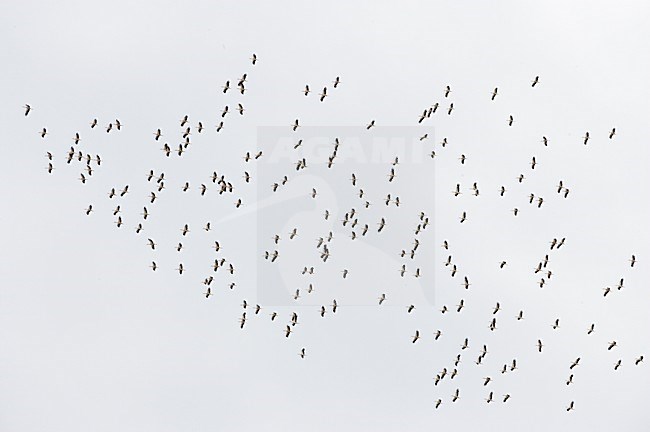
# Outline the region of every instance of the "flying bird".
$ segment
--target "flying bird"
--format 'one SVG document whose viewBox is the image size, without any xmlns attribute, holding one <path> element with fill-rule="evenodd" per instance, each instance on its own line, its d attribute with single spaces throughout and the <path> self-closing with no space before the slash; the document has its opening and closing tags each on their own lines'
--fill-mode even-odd
<svg viewBox="0 0 650 432">
<path fill-rule="evenodd" d="M 617 342 L 615 341 L 611 341 L 613 342 L 610 342 L 607 349 L 610 350 L 617 346 Z"/>
<path fill-rule="evenodd" d="M 559 328 L 560 327 L 559 322 L 560 321 L 558 317 L 554 322 L 552 326 L 552 327 L 554 330 Z"/>
</svg>

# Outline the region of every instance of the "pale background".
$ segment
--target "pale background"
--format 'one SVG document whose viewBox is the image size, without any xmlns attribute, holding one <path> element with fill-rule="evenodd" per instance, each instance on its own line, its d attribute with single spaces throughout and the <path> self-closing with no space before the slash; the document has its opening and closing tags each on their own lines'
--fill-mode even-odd
<svg viewBox="0 0 650 432">
<path fill-rule="evenodd" d="M 649 7 L 642 2 L 329 2 L 317 5 L 304 2 L 24 1 L 0 5 L 0 98 L 2 259 L 0 263 L 0 431 L 392 430 L 536 430 L 643 431 L 650 425 L 647 407 L 648 361 L 634 367 L 634 358 L 650 354 L 647 280 L 650 256 L 648 217 L 650 85 Z M 296 117 L 315 127 L 364 126 L 371 119 L 384 126 L 415 126 L 422 109 L 441 101 L 440 111 L 420 126 L 430 129 L 437 156 L 434 184 L 420 184 L 422 196 L 435 196 L 431 228 L 419 247 L 436 257 L 420 267 L 435 274 L 435 305 L 423 300 L 411 276 L 404 290 L 379 274 L 363 279 L 368 270 L 390 268 L 398 285 L 399 256 L 376 263 L 361 254 L 319 272 L 314 306 L 265 307 L 239 330 L 242 299 L 255 303 L 262 244 L 272 247 L 270 239 L 257 238 L 255 213 L 219 224 L 215 221 L 232 214 L 236 197 L 255 202 L 257 185 L 242 186 L 243 153 L 257 150 L 257 126 L 289 127 Z M 182 158 L 164 158 L 151 134 L 160 127 L 174 148 L 180 140 L 179 119 L 186 114 L 208 127 Z M 205 252 L 216 238 L 225 246 L 222 255 L 236 263 L 236 275 L 219 277 L 208 300 L 200 295 L 215 252 Z M 153 218 L 139 237 L 133 231 L 152 186 L 144 179 L 150 168 L 169 177 L 164 197 L 150 208 Z M 76 131 L 83 137 L 78 149 L 101 154 L 104 162 L 85 186 L 76 179 L 84 164 L 64 160 Z M 243 192 L 211 201 L 201 200 L 196 188 L 215 170 L 234 180 Z M 532 271 L 554 237 L 567 237 L 566 245 L 551 255 L 552 280 L 540 291 Z M 434 386 L 432 377 L 452 363 L 465 337 L 471 339 L 456 377 Z M 182 254 L 189 271 L 181 277 L 173 272 L 180 259 L 174 249 L 184 222 L 193 228 Z M 368 292 L 346 309 L 339 271 L 346 265 L 352 270 L 345 290 Z M 460 274 L 452 280 L 443 264 L 447 254 L 438 245 L 448 238 Z M 234 86 L 242 73 L 249 73 L 248 94 L 220 93 L 226 79 Z M 157 240 L 159 271 L 151 273 L 146 237 Z M 119 133 L 88 128 L 95 117 L 102 128 L 117 117 L 126 125 Z M 333 297 L 343 304 L 336 316 L 318 317 L 319 304 L 329 305 Z M 288 340 L 281 331 L 295 309 L 301 319 Z M 213 130 L 226 103 L 232 111 L 220 136 Z M 497 332 L 487 330 L 496 300 L 502 305 Z M 126 226 L 117 230 L 110 210 L 120 202 Z M 109 202 L 107 191 L 130 184 L 130 194 Z M 462 297 L 467 304 L 462 313 L 439 314 L 442 304 L 452 308 Z M 547 199 L 541 210 L 526 203 L 530 191 Z M 553 191 L 560 178 L 572 191 L 566 201 Z M 571 386 L 564 385 L 574 358 L 582 357 Z M 386 194 L 384 181 L 365 184 L 378 198 Z M 622 276 L 626 287 L 603 298 L 602 287 L 614 287 Z M 500 375 L 501 365 L 517 358 L 519 370 Z M 483 343 L 490 351 L 480 367 L 473 363 Z M 47 175 L 45 150 L 55 154 L 53 175 Z M 325 84 L 332 95 L 321 105 L 315 95 Z M 376 308 L 373 301 L 384 291 L 389 295 L 386 307 Z M 180 184 L 191 181 L 193 194 L 181 197 Z M 478 180 L 482 196 L 474 198 L 468 188 Z M 199 227 L 211 219 L 214 231 L 208 237 Z M 456 199 L 449 192 L 460 182 L 465 193 Z M 242 118 L 233 109 L 240 100 L 248 110 Z M 307 82 L 315 93 L 306 98 L 299 92 Z M 469 292 L 460 286 L 464 274 L 473 282 Z M 424 337 L 415 345 L 409 341 L 416 328 Z M 334 93 L 330 82 L 338 75 L 343 83 Z M 35 108 L 26 119 L 21 108 L 27 102 Z M 540 164 L 533 173 L 528 164 L 534 154 Z M 529 178 L 520 186 L 514 178 L 522 171 Z M 539 337 L 546 344 L 541 356 L 535 349 Z M 444 112 L 450 100 L 456 105 L 452 117 Z M 639 261 L 632 270 L 627 262 L 633 252 Z M 460 388 L 461 400 L 451 404 L 454 389 Z M 90 202 L 96 210 L 89 218 L 83 212 Z M 462 211 L 468 211 L 468 223 L 457 223 Z M 446 84 L 453 88 L 449 100 L 442 97 Z M 469 157 L 464 167 L 456 160 L 462 152 Z M 505 198 L 497 197 L 500 185 L 509 188 Z M 494 391 L 495 403 L 485 404 L 488 391 Z M 438 145 L 443 136 L 452 143 L 444 150 Z M 255 52 L 260 58 L 256 67 L 247 59 Z M 592 137 L 586 147 L 581 138 L 588 129 Z M 559 316 L 562 328 L 554 331 L 550 325 Z M 441 340 L 433 342 L 434 330 L 443 329 Z M 499 87 L 499 97 L 490 102 L 492 88 Z M 613 126 L 618 132 L 611 142 L 606 136 Z M 405 312 L 409 303 L 418 305 L 413 315 Z M 516 119 L 512 129 L 505 122 L 511 113 Z M 537 74 L 541 82 L 533 89 L 529 84 Z M 515 206 L 523 212 L 515 219 L 510 211 Z M 282 315 L 271 324 L 271 309 Z M 47 126 L 45 141 L 36 133 Z M 521 308 L 527 319 L 514 320 Z M 597 332 L 585 335 L 593 321 Z M 620 345 L 607 352 L 611 339 Z M 495 380 L 484 388 L 485 375 Z M 575 411 L 564 410 L 575 399 Z"/>
</svg>

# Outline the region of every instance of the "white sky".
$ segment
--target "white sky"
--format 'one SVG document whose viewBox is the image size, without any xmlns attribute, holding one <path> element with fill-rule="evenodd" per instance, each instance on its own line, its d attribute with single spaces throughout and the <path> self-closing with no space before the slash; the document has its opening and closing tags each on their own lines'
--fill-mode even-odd
<svg viewBox="0 0 650 432">
<path fill-rule="evenodd" d="M 23 2 L 0 5 L 0 137 L 4 144 L 1 221 L 3 258 L 0 262 L 0 431 L 371 430 L 454 428 L 458 430 L 643 430 L 650 422 L 644 395 L 650 383 L 648 360 L 635 367 L 635 358 L 650 355 L 648 199 L 641 188 L 649 183 L 650 50 L 649 7 L 641 2 L 330 2 L 315 7 L 302 2 Z M 316 147 L 331 150 L 334 137 L 341 137 L 340 159 L 350 156 L 356 141 L 372 145 L 389 136 L 428 133 L 424 153 L 436 149 L 437 158 L 414 162 L 402 157 L 394 183 L 388 183 L 389 161 L 342 162 L 329 171 L 315 156 L 299 174 L 292 164 Z M 102 163 L 84 185 L 77 179 L 86 163 L 64 161 L 76 131 L 82 136 L 76 150 L 102 155 Z M 352 241 L 340 221 L 352 206 L 370 227 L 368 237 Z M 179 147 L 182 116 L 189 115 L 193 142 L 183 157 L 162 155 L 163 142 Z M 412 246 L 420 210 L 432 223 L 422 234 L 416 260 L 399 257 L 399 251 Z M 270 160 L 278 141 L 306 140 L 293 159 Z M 146 199 L 154 186 L 145 179 L 150 169 L 166 175 L 165 189 L 154 205 Z M 553 276 L 541 290 L 533 269 L 547 253 Z M 320 262 L 314 242 L 334 230 L 330 261 Z M 433 378 L 461 353 L 458 376 L 435 385 Z M 233 183 L 236 192 L 219 196 L 210 178 L 214 170 Z M 354 171 L 372 204 L 366 211 L 349 179 Z M 247 93 L 220 92 L 227 79 L 233 85 L 247 72 Z M 235 264 L 235 275 L 209 268 L 217 255 Z M 239 328 L 243 300 L 263 306 L 258 317 L 250 307 L 245 328 Z M 300 316 L 290 339 L 282 334 L 293 310 Z M 286 174 L 294 179 L 274 195 L 269 186 Z M 152 212 L 139 235 L 134 232 L 144 205 Z M 438 101 L 439 111 L 418 125 L 419 114 Z M 496 302 L 500 302 L 497 331 L 487 329 Z M 212 297 L 205 299 L 202 279 L 213 274 Z M 275 267 L 263 259 L 264 250 L 280 250 Z M 108 199 L 108 191 L 130 185 L 126 197 Z M 401 207 L 381 203 L 387 192 L 401 197 Z M 231 109 L 221 133 L 215 132 L 224 105 Z M 241 157 L 260 148 L 266 155 L 248 164 Z M 554 192 L 560 179 L 571 190 L 567 200 Z M 453 279 L 444 263 L 450 253 L 459 270 Z M 570 386 L 565 385 L 574 358 L 582 357 Z M 567 237 L 563 248 L 549 252 L 550 239 Z M 545 199 L 541 209 L 527 203 L 530 192 Z M 501 366 L 515 358 L 519 369 L 501 375 Z M 54 153 L 54 173 L 48 175 L 45 151 Z M 119 203 L 124 226 L 118 229 L 112 211 Z M 484 343 L 489 351 L 480 367 L 474 363 Z M 118 117 L 124 130 L 103 132 Z M 387 220 L 386 232 L 375 232 L 381 216 Z M 315 266 L 315 275 L 300 275 L 303 266 Z M 316 98 L 325 85 L 329 95 L 323 104 Z M 297 117 L 303 126 L 294 134 L 289 127 Z M 182 276 L 173 271 L 180 261 L 188 268 Z M 218 254 L 209 248 L 216 239 L 224 247 Z M 340 307 L 335 316 L 328 305 L 336 298 Z M 157 143 L 152 134 L 159 127 L 165 136 Z M 363 127 L 374 118 L 378 127 L 368 132 Z M 276 247 L 270 237 L 277 231 L 283 238 Z M 179 231 L 186 222 L 192 231 L 185 238 Z M 471 183 L 479 184 L 480 197 L 472 196 Z M 461 285 L 465 275 L 473 284 L 467 292 Z M 25 118 L 22 106 L 28 102 L 34 110 Z M 156 239 L 157 251 L 148 249 L 147 238 Z M 542 355 L 535 350 L 538 338 L 545 342 Z M 205 198 L 198 193 L 201 182 L 209 187 Z M 306 197 L 313 186 L 319 191 L 316 200 Z M 247 109 L 242 117 L 234 110 L 239 102 Z M 322 219 L 325 208 L 334 213 L 330 222 Z M 300 93 L 306 83 L 314 92 L 306 97 Z M 248 59 L 254 51 L 260 60 L 254 67 Z M 299 301 L 290 297 L 296 287 L 302 289 Z M 461 298 L 466 302 L 461 314 L 454 310 Z M 320 304 L 328 306 L 326 318 L 319 317 Z M 586 130 L 592 135 L 586 147 L 581 142 Z M 375 303 L 383 292 L 388 300 L 380 307 Z M 207 129 L 200 134 L 194 129 L 200 120 Z M 243 183 L 244 170 L 253 176 L 250 184 Z M 154 274 L 148 266 L 154 259 L 160 267 Z M 628 261 L 634 253 L 639 261 L 632 269 Z M 450 194 L 459 182 L 464 194 Z M 411 344 L 416 328 L 423 338 Z M 287 239 L 295 226 L 300 236 Z M 450 402 L 458 387 L 461 399 Z M 493 390 L 495 403 L 484 401 Z M 406 263 L 406 278 L 397 270 Z M 424 277 L 412 277 L 417 266 Z M 332 89 L 336 75 L 343 83 Z M 446 238 L 450 252 L 439 246 Z M 525 320 L 514 319 L 523 308 Z"/>
</svg>

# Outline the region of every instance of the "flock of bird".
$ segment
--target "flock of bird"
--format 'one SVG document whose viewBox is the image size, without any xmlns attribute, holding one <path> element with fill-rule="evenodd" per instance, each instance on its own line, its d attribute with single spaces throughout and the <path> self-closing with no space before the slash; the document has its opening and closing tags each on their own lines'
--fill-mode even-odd
<svg viewBox="0 0 650 432">
<path fill-rule="evenodd" d="M 141 196 L 140 217 L 133 225 L 136 234 L 142 234 L 150 217 L 155 217 L 157 203 L 165 198 L 165 191 L 171 186 L 185 193 L 195 193 L 206 199 L 229 196 L 235 209 L 245 206 L 240 191 L 256 180 L 256 162 L 265 156 L 264 150 L 246 151 L 242 156 L 245 167 L 240 178 L 229 178 L 215 170 L 197 185 L 183 180 L 180 185 L 168 186 L 174 176 L 152 169 L 142 175 L 149 193 Z M 160 157 L 178 158 L 191 149 L 193 135 L 219 133 L 226 127 L 226 118 L 233 115 L 245 116 L 246 110 L 243 99 L 248 90 L 249 73 L 243 73 L 240 78 L 226 81 L 220 91 L 224 94 L 231 92 L 239 93 L 239 99 L 233 109 L 227 104 L 214 124 L 198 121 L 192 126 L 188 115 L 182 115 L 178 124 L 180 131 L 175 133 L 162 126 L 151 130 L 152 143 L 160 146 Z M 373 204 L 368 197 L 374 190 L 367 191 L 359 186 L 364 179 L 355 172 L 349 172 L 349 186 L 358 200 L 358 206 L 350 208 L 340 221 L 336 221 L 352 241 L 371 235 L 379 239 L 392 225 L 388 216 L 369 221 L 363 212 Z M 91 119 L 88 132 L 71 132 L 69 149 L 58 151 L 62 165 L 78 171 L 78 179 L 83 185 L 92 182 L 94 173 L 103 167 L 103 159 L 99 154 L 84 150 L 93 139 L 90 133 L 100 129 L 98 119 Z M 223 248 L 219 239 L 212 238 L 209 265 L 204 267 L 201 295 L 209 300 L 214 294 L 214 281 L 228 279 L 225 286 L 233 291 L 237 286 L 234 277 L 237 267 L 221 254 Z M 395 269 L 402 278 L 409 274 L 416 278 L 421 277 L 434 263 L 424 263 L 411 270 L 406 269 L 421 249 L 432 245 L 423 243 L 421 235 L 431 224 L 427 213 L 422 211 L 412 215 L 414 238 L 404 240 L 412 246 L 394 252 L 407 262 Z M 169 239 L 171 233 L 157 240 L 150 236 L 143 240 L 143 245 L 151 250 L 152 256 L 149 266 L 154 273 L 161 269 L 155 256 L 161 246 L 175 249 L 179 253 L 185 248 L 184 241 L 189 236 L 212 236 L 213 224 L 208 221 L 199 228 L 185 223 L 176 230 L 177 241 Z M 560 236 L 549 240 L 548 250 L 532 267 L 531 272 L 538 277 L 537 287 L 543 289 L 552 281 L 554 273 L 550 266 L 553 256 L 571 240 Z M 269 240 L 267 250 L 251 252 L 261 253 L 267 265 L 277 265 L 294 239 L 301 235 L 301 227 L 297 226 L 285 234 L 276 234 Z M 329 265 L 328 261 L 337 245 L 336 236 L 330 231 L 318 237 L 313 253 L 321 260 L 320 266 L 300 266 L 301 275 L 312 275 Z M 126 209 L 120 200 L 131 192 L 129 184 L 113 186 L 104 197 L 93 197 L 116 202 L 111 210 L 116 228 L 122 229 L 127 221 L 123 216 Z M 452 380 L 462 372 L 461 359 L 470 347 L 469 338 L 464 338 L 450 364 L 434 375 L 434 387 L 447 379 Z M 272 194 L 281 193 L 283 186 L 300 178 L 291 178 L 289 172 L 308 170 L 313 162 L 297 155 L 296 162 L 286 166 L 286 175 L 271 184 L 257 186 L 269 189 Z M 485 403 L 506 403 L 514 396 L 509 393 L 498 396 L 488 388 L 499 377 L 487 375 L 478 384 L 487 389 Z M 244 330 L 252 316 L 258 316 L 265 306 L 249 304 L 244 298 L 238 324 Z M 460 264 L 453 259 L 451 241 L 444 240 L 441 246 L 447 256 L 444 265 L 453 279 L 460 271 Z M 324 86 L 316 97 L 321 104 L 345 88 L 339 76 L 333 79 L 331 88 Z M 433 335 L 415 328 L 409 339 L 412 344 L 438 340 L 444 332 L 436 330 Z M 333 148 L 323 165 L 328 169 L 337 164 L 339 152 L 344 148 L 343 140 L 332 136 Z M 308 312 L 324 317 L 337 312 L 346 303 L 334 300 Z M 298 330 L 299 314 L 295 310 L 282 325 L 282 333 L 287 339 Z M 304 144 L 300 135 L 301 121 L 296 119 L 286 125 L 287 134 L 296 136 L 295 152 Z M 501 303 L 496 300 L 487 327 L 494 333 L 502 320 Z M 433 116 L 443 104 L 436 102 L 414 117 L 414 124 L 420 124 Z M 385 168 L 388 183 L 393 183 L 400 174 L 400 162 L 397 156 Z M 581 364 L 581 356 L 566 364 L 567 371 L 566 386 L 572 386 L 577 369 Z M 436 397 L 432 406 L 437 409 L 447 402 L 455 403 L 461 399 L 460 388 L 456 388 L 449 397 Z M 452 88 L 448 85 L 442 89 L 442 100 L 447 101 L 443 114 L 453 115 Z M 118 134 L 126 126 L 117 118 L 104 125 L 104 134 Z M 379 198 L 380 205 L 400 207 L 403 201 L 393 192 Z M 442 306 L 440 314 L 461 313 L 468 303 L 464 295 L 454 307 Z M 481 366 L 489 352 L 487 344 L 479 343 L 480 350 L 469 365 Z M 639 367 L 645 356 L 639 355 L 631 361 L 616 359 L 611 368 L 616 371 L 628 363 Z M 570 186 L 561 180 L 554 187 L 560 199 L 570 199 Z M 551 198 L 529 193 L 528 204 L 538 209 Z M 514 373 L 518 368 L 517 358 L 512 358 L 494 374 Z M 308 288 L 289 293 L 293 302 L 313 292 L 315 286 L 309 283 Z M 602 288 L 604 298 L 624 288 L 624 277 L 616 285 Z M 45 153 L 48 160 L 46 171 L 51 174 L 55 173 L 55 149 Z M 542 338 L 531 339 L 531 346 L 541 355 L 547 349 Z M 502 199 L 508 192 L 505 184 L 497 190 L 486 192 L 496 199 Z M 385 292 L 376 292 L 376 304 L 381 307 L 391 300 Z M 356 270 L 352 262 L 349 267 L 337 269 L 343 280 Z M 451 191 L 452 200 L 460 197 L 465 190 L 459 182 Z M 619 344 L 615 339 L 601 348 L 605 352 L 615 352 Z M 462 276 L 462 285 L 469 299 L 471 283 L 468 276 Z M 183 276 L 189 268 L 180 260 L 173 270 Z M 474 196 L 480 196 L 478 181 L 473 183 L 468 191 Z M 458 223 L 464 224 L 471 216 L 465 210 L 458 216 Z M 502 96 L 497 87 L 488 94 L 491 102 Z M 537 75 L 529 85 L 536 92 L 542 82 Z M 631 253 L 626 267 L 634 269 L 637 262 L 636 256 Z M 50 132 L 44 127 L 37 131 L 42 140 L 47 140 Z M 587 130 L 579 143 L 587 146 L 592 137 Z M 574 400 L 566 400 L 566 411 L 572 411 L 577 405 Z M 23 115 L 28 118 L 35 108 L 26 103 Z M 531 156 L 529 170 L 535 170 L 538 165 L 537 157 Z M 442 150 L 432 147 L 428 156 L 436 159 Z M 553 330 L 560 330 L 560 317 L 549 323 Z M 89 218 L 96 210 L 91 202 L 84 211 Z M 313 186 L 309 195 L 314 201 L 319 199 L 318 190 Z M 412 314 L 418 305 L 407 303 L 405 313 Z M 276 311 L 269 313 L 271 323 L 282 318 Z M 509 264 L 505 259 L 494 264 L 502 271 Z M 511 128 L 515 123 L 515 118 L 511 115 L 503 120 Z M 375 120 L 371 118 L 365 126 L 367 134 L 375 125 Z M 308 84 L 301 91 L 307 98 L 313 93 Z M 514 321 L 524 320 L 524 310 L 518 310 Z M 514 206 L 511 211 L 513 217 L 520 217 L 521 209 Z M 298 351 L 299 358 L 305 359 L 308 351 L 303 347 Z M 617 130 L 613 128 L 605 138 L 613 141 Z M 516 183 L 523 183 L 527 177 L 522 173 L 516 177 Z M 593 322 L 584 333 L 591 335 L 596 330 Z M 540 140 L 544 147 L 549 146 L 549 139 L 544 135 Z M 168 144 L 176 135 L 180 135 L 180 143 Z M 444 149 L 449 143 L 445 137 L 438 145 Z M 250 59 L 252 66 L 259 62 L 254 53 Z M 458 159 L 463 166 L 468 158 L 463 154 Z M 330 210 L 326 210 L 323 219 L 330 221 Z M 382 187 L 367 181 L 369 189 Z M 421 141 L 428 139 L 428 133 L 420 137 Z"/>
</svg>

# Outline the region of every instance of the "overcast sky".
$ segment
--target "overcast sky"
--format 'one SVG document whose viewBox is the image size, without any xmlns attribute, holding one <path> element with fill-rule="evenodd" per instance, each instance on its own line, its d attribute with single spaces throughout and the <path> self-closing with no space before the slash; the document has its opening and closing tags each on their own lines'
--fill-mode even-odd
<svg viewBox="0 0 650 432">
<path fill-rule="evenodd" d="M 649 358 L 635 366 L 635 359 L 650 355 L 648 197 L 643 188 L 649 183 L 650 50 L 649 7 L 641 2 L 329 2 L 316 6 L 306 2 L 122 1 L 110 2 L 5 2 L 0 8 L 0 135 L 3 143 L 0 284 L 0 430 L 9 432 L 52 431 L 377 430 L 455 428 L 459 430 L 646 430 L 650 421 L 645 394 L 650 385 Z M 188 115 L 191 142 L 183 156 L 163 154 L 164 142 L 175 150 L 183 140 L 180 120 Z M 102 158 L 89 177 L 84 162 L 65 162 L 69 148 Z M 547 253 L 552 275 L 541 289 L 534 269 Z M 331 231 L 330 258 L 324 263 L 315 245 Z M 146 179 L 150 170 L 166 174 L 163 192 Z M 220 195 L 213 172 L 233 183 L 233 192 Z M 293 311 L 300 317 L 289 338 L 283 334 Z M 326 167 L 336 137 L 341 142 L 333 168 Z M 352 207 L 359 226 L 340 223 Z M 438 102 L 438 110 L 419 124 L 420 113 Z M 109 198 L 110 189 L 128 186 L 127 195 Z M 213 275 L 212 296 L 206 299 L 204 278 Z M 449 254 L 459 270 L 454 278 L 445 263 Z M 549 250 L 552 238 L 567 238 L 562 248 Z M 527 202 L 530 193 L 545 199 L 541 207 Z M 399 256 L 413 248 L 416 237 L 420 243 L 414 258 Z M 215 258 L 226 258 L 225 269 L 211 270 Z M 416 235 L 422 211 L 430 224 Z M 264 259 L 264 251 L 279 251 L 277 262 Z M 235 87 L 242 75 L 247 74 L 243 96 Z M 560 180 L 570 192 L 566 198 L 556 192 Z M 484 344 L 489 350 L 479 366 L 475 363 Z M 445 367 L 449 373 L 436 386 L 434 379 Z M 308 167 L 297 171 L 295 164 L 304 157 Z M 124 126 L 105 133 L 117 118 Z M 245 310 L 248 318 L 242 330 L 238 321 Z M 500 373 L 516 359 L 517 370 Z M 51 175 L 45 152 L 53 153 Z M 261 150 L 260 159 L 243 160 Z M 152 214 L 143 221 L 143 206 Z M 26 118 L 23 104 L 33 108 Z"/>
</svg>

